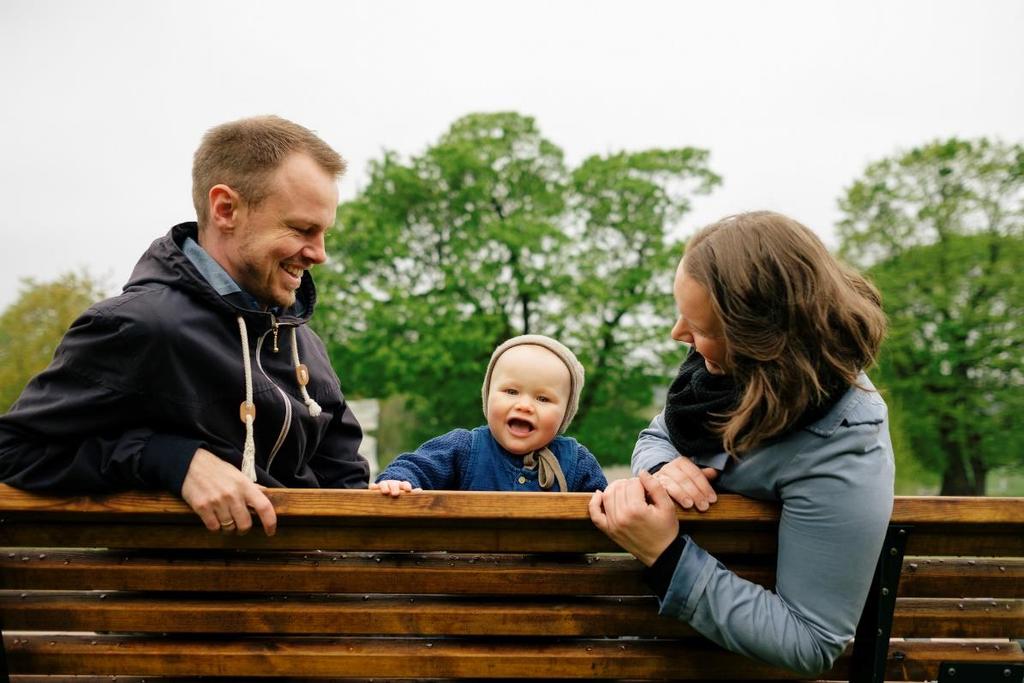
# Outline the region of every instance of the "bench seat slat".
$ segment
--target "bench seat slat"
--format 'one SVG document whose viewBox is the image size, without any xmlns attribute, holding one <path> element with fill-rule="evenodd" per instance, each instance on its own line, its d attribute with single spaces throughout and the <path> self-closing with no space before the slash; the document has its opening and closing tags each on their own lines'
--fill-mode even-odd
<svg viewBox="0 0 1024 683">
<path fill-rule="evenodd" d="M 576 640 L 565 642 L 528 639 L 391 639 L 271 637 L 241 641 L 211 639 L 199 640 L 160 639 L 128 636 L 22 635 L 16 632 L 4 635 L 11 673 L 146 675 L 260 676 L 414 678 L 618 678 L 640 676 L 653 679 L 699 680 L 727 677 L 734 679 L 793 680 L 793 673 L 701 644 L 690 647 L 677 641 L 636 640 L 632 641 Z"/>
<path fill-rule="evenodd" d="M 10 677 L 11 683 L 196 683 L 196 677 L 140 676 L 48 676 L 14 675 Z M 785 679 L 758 679 L 744 678 L 742 683 L 780 683 L 786 681 L 794 683 L 806 683 L 806 679 L 791 678 Z M 342 678 L 333 676 L 328 679 L 338 683 L 350 682 L 355 683 L 367 683 L 367 681 L 382 680 L 364 677 Z M 216 677 L 217 683 L 251 683 L 252 677 Z M 287 683 L 296 683 L 322 681 L 322 678 L 288 676 Z M 578 678 L 548 678 L 543 679 L 549 683 L 563 683 L 579 680 Z M 721 683 L 722 678 L 697 680 L 692 678 L 688 683 Z M 490 678 L 495 683 L 511 683 L 522 679 Z M 602 679 L 606 680 L 623 680 L 623 683 L 636 683 L 626 679 Z M 431 683 L 435 683 L 440 679 L 425 679 Z M 837 681 L 824 683 L 846 683 Z M 403 679 L 407 680 L 424 680 L 422 679 Z"/>
<path fill-rule="evenodd" d="M 907 555 L 938 556 L 944 555 L 951 556 L 994 557 L 1024 555 L 1024 537 L 1019 530 L 980 524 L 973 527 L 955 527 L 937 524 L 929 527 L 915 527 L 907 538 L 906 551 Z"/>
<path fill-rule="evenodd" d="M 55 676 L 13 675 L 9 678 L 11 683 L 196 683 L 196 677 L 178 677 L 150 675 L 146 676 Z M 784 681 L 795 683 L 806 683 L 806 679 L 791 678 L 785 679 L 758 679 L 744 678 L 742 683 L 780 683 Z M 331 676 L 329 680 L 339 683 L 348 681 L 354 683 L 365 683 L 379 679 L 360 677 L 344 678 Z M 228 677 L 211 679 L 220 683 L 251 683 L 253 677 Z M 322 678 L 288 676 L 287 683 L 296 683 L 322 681 Z M 548 678 L 543 679 L 549 683 L 563 683 L 580 679 L 577 678 Z M 722 679 L 718 678 L 713 681 L 709 679 L 691 679 L 687 683 L 721 683 Z M 492 678 L 488 680 L 498 683 L 506 682 L 511 683 L 521 679 Z M 432 683 L 436 683 L 439 679 L 426 679 Z M 837 681 L 824 683 L 846 683 Z M 623 680 L 621 679 L 603 679 L 607 680 Z M 423 680 L 421 679 L 405 679 L 409 680 Z"/>
<path fill-rule="evenodd" d="M 1024 558 L 997 557 L 993 558 L 907 556 L 904 561 L 899 586 L 899 595 L 909 597 L 971 597 L 1024 598 Z"/>
<path fill-rule="evenodd" d="M 19 517 L 0 523 L 0 547 L 101 547 L 119 549 L 167 548 L 194 549 L 306 550 L 363 551 L 539 552 L 570 553 L 616 552 L 621 549 L 591 525 L 568 524 L 545 527 L 543 533 L 536 533 L 536 527 L 509 526 L 499 519 L 492 526 L 417 526 L 412 523 L 395 526 L 298 525 L 287 522 L 280 524 L 277 536 L 269 538 L 257 530 L 243 537 L 210 534 L 194 520 L 184 520 L 177 524 L 98 522 L 48 522 Z M 955 555 L 991 557 L 1024 555 L 1024 536 L 1016 529 L 980 524 L 968 528 L 937 525 L 915 528 L 908 538 L 906 552 L 913 555 Z M 757 528 L 682 523 L 681 528 L 706 550 L 714 555 L 735 554 L 759 555 L 774 554 L 778 548 L 774 527 Z"/>
<path fill-rule="evenodd" d="M 158 590 L 371 593 L 377 592 L 512 595 L 646 595 L 651 593 L 641 579 L 642 564 L 626 554 L 576 555 L 550 560 L 541 555 L 345 553 L 333 552 L 295 553 L 291 552 L 239 553 L 229 558 L 196 553 L 145 551 L 62 551 L 0 548 L 0 589 Z M 931 557 L 909 556 L 904 561 L 899 587 L 899 597 L 969 597 L 1024 598 L 1024 558 Z M 774 586 L 774 566 L 749 565 L 750 557 L 719 558 L 740 576 L 764 586 Z"/>
<path fill-rule="evenodd" d="M 939 666 L 943 661 L 964 662 L 980 662 L 1010 664 L 1024 664 L 1024 652 L 1019 642 L 1002 640 L 978 640 L 918 641 L 897 639 L 890 641 L 887 663 L 886 681 L 933 681 L 938 679 Z"/>
<path fill-rule="evenodd" d="M 511 603 L 469 598 L 434 598 L 418 596 L 260 595 L 199 599 L 185 595 L 169 595 L 158 600 L 147 594 L 105 593 L 20 593 L 0 591 L 0 614 L 7 629 L 18 631 L 91 631 L 164 633 L 281 634 L 355 635 L 498 636 L 603 637 L 626 635 L 645 637 L 690 637 L 695 634 L 686 624 L 669 618 L 651 619 L 658 612 L 655 598 L 595 598 L 536 600 Z"/>
<path fill-rule="evenodd" d="M 463 636 L 486 635 L 573 637 L 607 637 L 624 635 L 644 637 L 689 637 L 694 633 L 686 624 L 668 618 L 654 619 L 658 602 L 652 597 L 553 599 L 511 603 L 484 599 L 370 595 L 239 595 L 202 598 L 173 594 L 160 597 L 137 593 L 23 593 L 0 591 L 0 616 L 7 628 L 15 630 L 70 631 L 356 635 L 399 635 L 415 633 L 425 636 Z M 899 598 L 891 634 L 896 637 L 1010 638 L 1024 632 L 1024 600 Z"/>
<path fill-rule="evenodd" d="M 71 498 L 28 494 L 0 485 L 0 548 L 0 601 L 8 665 L 16 680 L 34 674 L 153 677 L 202 676 L 239 680 L 273 676 L 313 679 L 376 678 L 498 678 L 573 679 L 794 680 L 793 674 L 720 650 L 679 622 L 658 617 L 639 565 L 593 527 L 586 512 L 589 495 L 429 492 L 392 499 L 367 491 L 269 491 L 279 515 L 279 535 L 269 540 L 257 530 L 243 538 L 208 533 L 179 498 L 150 492 Z M 886 680 L 935 680 L 940 661 L 1024 662 L 1018 639 L 1024 629 L 1024 499 L 896 498 L 891 522 L 910 527 L 899 590 Z M 708 513 L 678 511 L 681 528 L 731 569 L 763 585 L 773 586 L 779 505 L 724 494 Z M 847 679 L 848 655 L 824 679 Z M 883 558 L 901 554 L 886 547 Z"/>
<path fill-rule="evenodd" d="M 0 549 L 0 589 L 71 590 L 288 592 L 523 595 L 648 595 L 652 592 L 641 579 L 643 564 L 626 554 L 580 555 L 561 556 L 557 561 L 545 555 L 338 553 L 239 553 L 228 557 L 197 553 L 126 551 L 70 551 L 39 549 Z M 762 585 L 774 584 L 774 566 L 752 565 L 747 562 L 729 562 L 739 575 Z"/>
<path fill-rule="evenodd" d="M 341 677 L 495 678 L 614 678 L 641 676 L 652 679 L 698 680 L 722 678 L 741 680 L 792 680 L 792 673 L 760 664 L 722 650 L 670 641 L 635 640 L 627 643 L 595 640 L 561 642 L 525 640 L 492 641 L 488 640 L 316 638 L 283 637 L 246 640 L 180 640 L 125 636 L 23 635 L 15 632 L 5 635 L 11 673 L 95 674 L 100 670 L 109 675 L 147 676 L 152 675 L 177 676 L 188 675 L 266 677 L 270 676 Z M 1024 658 L 1020 644 L 1012 641 L 970 641 L 928 642 L 895 640 L 892 644 L 887 662 L 887 680 L 935 680 L 941 661 L 1020 663 Z M 824 679 L 845 680 L 848 660 L 845 655 Z"/>
<path fill-rule="evenodd" d="M 541 534 L 535 528 L 513 527 L 498 522 L 491 526 L 467 527 L 437 527 L 406 525 L 393 527 L 301 526 L 285 523 L 279 524 L 277 535 L 269 538 L 257 530 L 243 537 L 212 534 L 193 520 L 175 524 L 126 524 L 114 522 L 43 522 L 27 519 L 6 520 L 0 527 L 0 547 L 75 548 L 100 547 L 118 549 L 163 548 L 199 549 L 305 550 L 370 551 L 532 552 L 571 553 L 615 552 L 622 550 L 593 526 L 568 525 L 545 528 Z M 768 554 L 776 552 L 777 542 L 774 529 L 757 530 L 724 527 L 717 529 L 702 527 L 693 531 L 692 537 L 712 554 Z"/>
<path fill-rule="evenodd" d="M 892 633 L 894 637 L 963 638 L 1012 638 L 1024 633 L 1024 600 L 979 598 L 961 599 L 926 598 L 897 598 Z"/>
</svg>

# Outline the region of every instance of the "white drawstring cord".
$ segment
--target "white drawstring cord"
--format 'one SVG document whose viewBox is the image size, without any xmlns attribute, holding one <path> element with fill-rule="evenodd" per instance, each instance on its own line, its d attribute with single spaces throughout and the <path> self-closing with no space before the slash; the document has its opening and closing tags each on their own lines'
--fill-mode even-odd
<svg viewBox="0 0 1024 683">
<path fill-rule="evenodd" d="M 246 324 L 242 316 L 238 316 L 237 320 L 239 326 L 243 359 L 245 383 L 245 400 L 240 406 L 239 414 L 246 427 L 246 432 L 241 472 L 252 481 L 256 481 L 254 432 L 255 408 L 253 393 L 251 361 Z M 292 358 L 301 395 L 311 417 L 318 417 L 323 409 L 309 394 L 306 387 L 309 381 L 308 368 L 300 362 L 296 327 L 292 327 Z"/>
<path fill-rule="evenodd" d="M 297 331 L 297 327 L 292 327 L 292 357 L 295 368 L 297 380 L 300 387 L 300 393 L 311 417 L 317 417 L 321 414 L 322 410 L 321 406 L 313 399 L 309 396 L 306 386 L 309 381 L 309 377 L 308 368 L 300 362 L 298 348 Z"/>
<path fill-rule="evenodd" d="M 237 320 L 239 325 L 243 357 L 245 384 L 245 400 L 240 407 L 240 419 L 246 424 L 246 433 L 241 472 L 252 481 L 256 482 L 254 433 L 255 405 L 253 401 L 253 392 L 251 362 L 246 324 L 242 316 L 238 316 Z"/>
</svg>

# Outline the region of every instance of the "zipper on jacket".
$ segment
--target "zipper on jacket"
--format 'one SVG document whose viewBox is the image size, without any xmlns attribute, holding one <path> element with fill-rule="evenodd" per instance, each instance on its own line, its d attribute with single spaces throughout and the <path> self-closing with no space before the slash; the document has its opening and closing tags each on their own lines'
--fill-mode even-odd
<svg viewBox="0 0 1024 683">
<path fill-rule="evenodd" d="M 288 397 L 272 378 L 267 374 L 262 365 L 261 352 L 262 346 L 267 335 L 270 331 L 269 330 L 261 335 L 257 343 L 256 352 L 256 360 L 258 368 L 263 375 L 274 387 L 281 397 L 285 408 L 285 417 L 278 437 L 268 457 L 266 470 L 269 474 L 273 460 L 282 446 L 290 429 L 292 414 L 292 408 L 291 403 Z M 272 330 L 275 346 L 277 341 L 277 332 L 278 324 L 275 318 Z"/>
<path fill-rule="evenodd" d="M 275 354 L 279 352 L 278 338 L 279 332 L 279 324 L 275 316 L 272 313 L 271 315 L 273 338 L 273 344 L 272 349 Z"/>
</svg>

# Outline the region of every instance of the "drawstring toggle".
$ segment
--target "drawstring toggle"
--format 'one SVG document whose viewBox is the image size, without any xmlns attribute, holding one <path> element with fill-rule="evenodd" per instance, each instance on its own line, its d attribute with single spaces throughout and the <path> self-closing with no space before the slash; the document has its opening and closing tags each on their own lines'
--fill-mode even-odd
<svg viewBox="0 0 1024 683">
<path fill-rule="evenodd" d="M 310 416 L 316 418 L 321 414 L 322 408 L 309 394 L 306 387 L 309 382 L 309 374 L 308 369 L 300 360 L 298 350 L 298 344 L 296 327 L 291 327 L 292 337 L 292 357 L 297 379 L 302 397 Z"/>
</svg>

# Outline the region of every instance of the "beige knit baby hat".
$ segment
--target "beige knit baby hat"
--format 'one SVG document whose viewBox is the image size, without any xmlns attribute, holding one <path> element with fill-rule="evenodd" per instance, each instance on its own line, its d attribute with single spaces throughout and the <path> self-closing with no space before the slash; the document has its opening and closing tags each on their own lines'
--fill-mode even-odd
<svg viewBox="0 0 1024 683">
<path fill-rule="evenodd" d="M 482 388 L 482 400 L 484 413 L 486 417 L 489 391 L 494 367 L 498 359 L 504 352 L 513 347 L 523 345 L 537 345 L 549 350 L 557 356 L 565 365 L 569 371 L 570 377 L 570 390 L 565 412 L 558 433 L 564 433 L 577 412 L 579 401 L 585 378 L 585 372 L 583 367 L 571 350 L 561 343 L 549 336 L 530 334 L 515 337 L 506 341 L 497 347 L 490 358 Z"/>
</svg>

